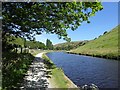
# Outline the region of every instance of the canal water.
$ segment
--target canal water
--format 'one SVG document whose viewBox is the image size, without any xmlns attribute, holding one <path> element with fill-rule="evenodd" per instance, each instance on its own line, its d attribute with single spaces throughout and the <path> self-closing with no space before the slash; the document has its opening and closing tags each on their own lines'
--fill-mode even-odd
<svg viewBox="0 0 120 90">
<path fill-rule="evenodd" d="M 88 85 L 92 84 L 92 83 L 96 85 L 100 88 L 117 88 L 118 86 L 118 63 L 120 63 L 120 62 L 115 60 L 111 60 L 100 58 L 93 57 L 89 56 L 80 55 L 70 54 L 63 52 L 50 52 L 52 53 L 47 53 L 47 55 L 54 63 L 58 67 L 63 69 L 65 74 L 77 85 L 80 86 L 82 86 L 86 84 Z"/>
</svg>

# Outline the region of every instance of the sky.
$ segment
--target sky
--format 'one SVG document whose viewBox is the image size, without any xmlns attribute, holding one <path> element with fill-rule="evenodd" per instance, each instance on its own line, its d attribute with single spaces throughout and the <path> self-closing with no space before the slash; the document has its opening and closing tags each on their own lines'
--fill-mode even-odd
<svg viewBox="0 0 120 90">
<path fill-rule="evenodd" d="M 95 16 L 91 17 L 90 18 L 90 22 L 92 23 L 88 23 L 90 24 L 83 22 L 85 23 L 80 24 L 82 25 L 78 27 L 79 28 L 74 31 L 70 30 L 67 30 L 68 36 L 69 37 L 71 38 L 71 41 L 76 41 L 91 40 L 99 36 L 100 35 L 102 35 L 105 31 L 109 31 L 116 27 L 118 24 L 118 3 L 116 2 L 102 2 L 103 8 L 103 10 L 97 12 Z M 65 40 L 59 39 L 58 40 L 58 36 L 54 34 L 48 34 L 42 33 L 44 34 L 38 35 L 35 36 L 36 40 L 41 42 L 46 43 L 46 39 L 50 39 L 54 45 L 60 43 L 66 42 Z"/>
</svg>

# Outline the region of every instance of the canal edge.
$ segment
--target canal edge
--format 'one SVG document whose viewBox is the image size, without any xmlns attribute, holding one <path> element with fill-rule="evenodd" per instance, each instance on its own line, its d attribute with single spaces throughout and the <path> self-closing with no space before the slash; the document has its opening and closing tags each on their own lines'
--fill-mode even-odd
<svg viewBox="0 0 120 90">
<path fill-rule="evenodd" d="M 77 90 L 79 90 L 79 87 L 77 85 L 73 83 L 72 80 L 70 80 L 70 78 L 67 77 L 67 75 L 65 75 L 64 71 L 62 70 L 63 71 L 62 73 L 64 77 L 70 83 L 67 85 L 68 86 L 68 88 L 76 88 Z M 51 82 L 50 79 L 48 79 L 49 83 L 51 87 L 50 88 L 56 88 L 56 86 L 51 85 Z M 41 56 L 42 59 L 45 59 L 42 57 L 43 54 L 46 55 L 50 60 L 53 63 L 51 60 L 46 54 L 47 54 L 48 52 L 43 52 Z M 55 66 L 58 67 L 54 64 Z M 49 88 L 49 87 L 48 88 Z"/>
</svg>

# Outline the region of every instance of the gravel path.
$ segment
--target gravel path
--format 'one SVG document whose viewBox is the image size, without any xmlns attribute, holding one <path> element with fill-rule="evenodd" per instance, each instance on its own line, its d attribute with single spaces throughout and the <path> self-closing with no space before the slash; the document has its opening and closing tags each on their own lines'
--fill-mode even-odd
<svg viewBox="0 0 120 90">
<path fill-rule="evenodd" d="M 34 90 L 32 89 L 37 90 L 46 90 L 44 89 L 48 88 L 48 84 L 50 88 L 51 86 L 50 87 L 49 82 L 46 76 L 46 71 L 47 71 L 43 62 L 43 59 L 41 58 L 43 53 L 40 53 L 36 55 L 35 58 L 35 59 L 30 66 L 29 70 L 28 70 L 26 75 L 24 79 L 23 86 L 22 85 L 21 90 L 27 90 L 25 89 L 30 90 Z"/>
</svg>

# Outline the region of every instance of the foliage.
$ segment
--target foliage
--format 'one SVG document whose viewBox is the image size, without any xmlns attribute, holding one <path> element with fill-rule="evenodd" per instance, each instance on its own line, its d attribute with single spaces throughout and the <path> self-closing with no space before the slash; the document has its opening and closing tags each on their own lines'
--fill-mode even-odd
<svg viewBox="0 0 120 90">
<path fill-rule="evenodd" d="M 116 27 L 112 30 L 103 35 L 102 35 L 96 39 L 94 40 L 89 41 L 88 43 L 80 47 L 79 47 L 76 49 L 71 50 L 70 52 L 83 54 L 87 55 L 87 54 L 89 55 L 102 57 L 109 58 L 118 59 L 119 55 L 118 54 L 118 29 L 120 26 L 120 25 Z"/>
<path fill-rule="evenodd" d="M 103 35 L 107 33 L 107 32 L 106 30 L 103 34 Z"/>
<path fill-rule="evenodd" d="M 46 49 L 46 47 L 44 43 L 37 41 L 30 41 L 26 40 L 23 38 L 18 38 L 17 36 L 17 38 L 13 36 L 6 39 L 10 39 L 6 41 L 10 44 L 7 45 L 12 45 L 17 48 L 21 47 L 25 48 L 36 49 Z"/>
<path fill-rule="evenodd" d="M 46 49 L 46 47 L 44 43 L 37 41 L 26 41 L 26 47 L 30 48 L 31 49 Z"/>
<path fill-rule="evenodd" d="M 51 41 L 48 39 L 46 41 L 46 48 L 50 50 L 54 49 L 53 48 L 53 45 Z"/>
<path fill-rule="evenodd" d="M 38 2 L 3 2 L 2 5 L 2 16 L 3 14 L 2 26 L 3 30 L 2 35 L 4 37 L 8 35 L 10 36 L 13 35 L 13 36 L 25 38 L 32 39 L 35 34 L 40 34 L 44 32 L 48 33 L 52 33 L 56 34 L 61 38 L 66 39 L 64 40 L 70 41 L 70 38 L 68 38 L 66 30 L 69 29 L 75 30 L 79 26 L 80 26 L 83 21 L 87 21 L 88 24 L 90 22 L 88 17 L 94 16 L 97 11 L 102 10 L 103 7 L 102 6 L 100 2 L 40 2 L 42 3 Z"/>
<path fill-rule="evenodd" d="M 97 39 L 95 36 L 94 40 Z"/>
<path fill-rule="evenodd" d="M 8 53 L 9 52 L 4 52 L 2 56 L 2 65 L 3 63 L 2 68 L 2 73 L 3 77 L 2 78 L 2 87 L 3 89 L 12 90 L 12 89 L 19 88 L 20 84 L 21 83 L 26 72 L 28 69 L 30 63 L 31 65 L 31 63 L 34 58 L 31 54 L 24 53 L 20 54 L 19 52 L 19 54 L 14 52 Z"/>
<path fill-rule="evenodd" d="M 37 42 L 34 43 L 26 40 L 33 40 L 34 42 L 34 35 L 43 33 L 44 32 L 48 33 L 57 34 L 59 38 L 62 38 L 68 41 L 70 41 L 70 37 L 69 39 L 67 35 L 67 30 L 70 29 L 74 30 L 80 26 L 83 21 L 87 21 L 88 24 L 89 22 L 89 17 L 94 16 L 97 11 L 102 10 L 102 6 L 100 2 L 53 2 L 55 3 L 49 2 L 23 2 L 3 2 L 2 5 L 2 42 L 3 58 L 2 56 L 3 62 L 3 88 L 11 89 L 17 86 L 19 81 L 21 80 L 29 65 L 33 59 L 33 57 L 29 54 L 19 54 L 11 52 L 14 48 L 21 47 L 29 47 L 30 45 L 30 48 L 42 48 L 44 47 L 43 43 Z M 14 37 L 20 39 L 18 40 L 14 40 L 10 37 Z"/>
</svg>

